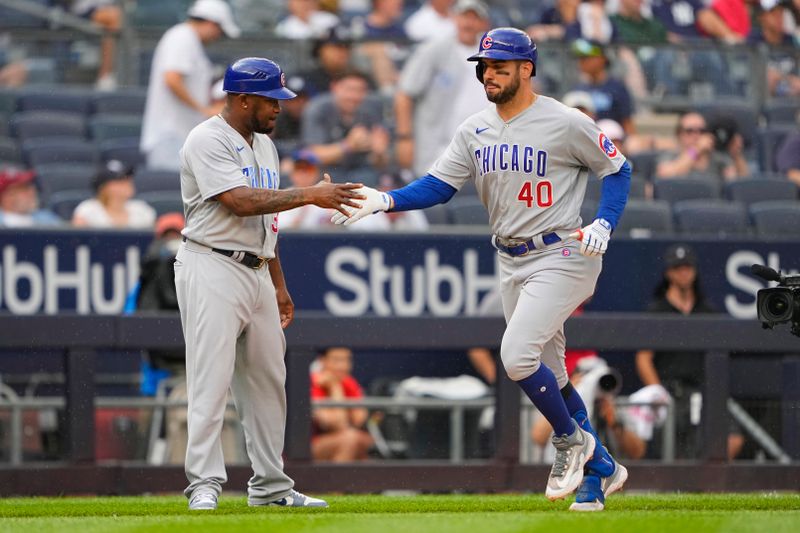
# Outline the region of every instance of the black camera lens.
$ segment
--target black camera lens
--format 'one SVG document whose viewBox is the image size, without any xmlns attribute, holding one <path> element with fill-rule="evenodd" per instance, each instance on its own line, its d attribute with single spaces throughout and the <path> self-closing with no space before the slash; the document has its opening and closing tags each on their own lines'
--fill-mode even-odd
<svg viewBox="0 0 800 533">
<path fill-rule="evenodd" d="M 759 290 L 757 297 L 757 303 L 758 315 L 760 320 L 772 323 L 778 323 L 790 321 L 794 312 L 793 299 L 793 293 L 791 289 L 784 287 L 776 287 Z"/>
<path fill-rule="evenodd" d="M 783 316 L 789 308 L 789 302 L 785 295 L 781 294 L 777 294 L 768 299 L 766 303 L 767 310 L 771 315 L 776 316 Z"/>
</svg>

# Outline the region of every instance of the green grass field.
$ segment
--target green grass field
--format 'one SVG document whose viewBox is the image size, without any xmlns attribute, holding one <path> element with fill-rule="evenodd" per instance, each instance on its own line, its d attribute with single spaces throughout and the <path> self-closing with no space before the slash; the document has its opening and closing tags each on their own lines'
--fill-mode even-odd
<svg viewBox="0 0 800 533">
<path fill-rule="evenodd" d="M 0 500 L 0 531 L 48 533 L 83 532 L 193 531 L 203 533 L 222 531 L 237 533 L 252 531 L 275 533 L 291 532 L 380 533 L 456 532 L 460 533 L 549 532 L 601 532 L 700 531 L 704 533 L 758 531 L 773 533 L 800 531 L 800 494 L 683 494 L 617 495 L 610 497 L 605 512 L 580 514 L 567 511 L 570 502 L 549 503 L 541 494 L 526 495 L 449 496 L 329 496 L 330 509 L 289 510 L 278 508 L 248 508 L 243 495 L 224 495 L 216 512 L 187 512 L 185 499 L 179 496 L 79 498 L 17 498 Z"/>
</svg>

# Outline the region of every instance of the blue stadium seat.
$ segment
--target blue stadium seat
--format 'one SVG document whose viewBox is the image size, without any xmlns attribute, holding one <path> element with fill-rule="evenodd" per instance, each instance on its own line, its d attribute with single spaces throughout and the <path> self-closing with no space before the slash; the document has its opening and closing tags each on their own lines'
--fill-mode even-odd
<svg viewBox="0 0 800 533">
<path fill-rule="evenodd" d="M 760 129 L 757 133 L 757 147 L 759 163 L 762 171 L 767 172 L 774 172 L 777 170 L 775 156 L 783 141 L 789 134 L 797 131 L 797 126 L 789 124 L 782 124 Z"/>
<path fill-rule="evenodd" d="M 49 137 L 40 139 L 34 139 L 23 142 L 22 147 L 24 158 L 28 165 L 32 167 L 38 167 L 49 164 L 80 163 L 95 166 L 99 163 L 99 154 L 95 144 L 80 138 L 62 137 Z"/>
<path fill-rule="evenodd" d="M 800 103 L 793 101 L 776 101 L 768 102 L 763 108 L 762 113 L 769 126 L 779 125 L 783 124 L 796 125 L 800 120 Z"/>
<path fill-rule="evenodd" d="M 106 162 L 112 160 L 118 160 L 124 163 L 127 167 L 137 168 L 145 164 L 145 159 L 139 148 L 140 141 L 139 137 L 123 137 L 125 138 L 112 139 L 101 141 L 99 146 L 101 161 Z"/>
<path fill-rule="evenodd" d="M 23 161 L 22 152 L 16 140 L 8 137 L 0 137 L 0 163 L 20 165 Z"/>
<path fill-rule="evenodd" d="M 114 114 L 108 114 L 104 113 L 91 116 L 89 120 L 89 128 L 91 132 L 91 137 L 98 141 L 102 140 L 124 138 L 136 137 L 140 136 L 142 124 L 142 115 Z"/>
<path fill-rule="evenodd" d="M 93 113 L 100 113 L 108 115 L 112 114 L 143 115 L 145 107 L 146 97 L 146 89 L 130 88 L 112 92 L 102 92 L 95 95 L 93 101 Z"/>
<path fill-rule="evenodd" d="M 660 200 L 664 200 L 670 203 L 684 200 L 697 199 L 709 199 L 718 198 L 720 193 L 720 185 L 717 180 L 698 178 L 661 178 L 654 181 L 654 198 Z"/>
<path fill-rule="evenodd" d="M 626 155 L 627 158 L 632 168 L 632 175 L 647 180 L 652 180 L 654 177 L 658 158 L 662 152 L 656 151 L 644 151 L 633 155 Z"/>
<path fill-rule="evenodd" d="M 759 127 L 758 118 L 758 113 L 751 103 L 746 100 L 720 101 L 719 100 L 714 103 L 702 106 L 699 110 L 708 123 L 715 115 L 734 118 L 738 127 L 738 131 L 742 136 L 747 147 L 752 146 L 756 140 L 756 133 Z"/>
<path fill-rule="evenodd" d="M 166 213 L 175 212 L 183 213 L 183 205 L 181 195 L 179 191 L 152 191 L 149 192 L 137 194 L 137 198 L 146 202 L 155 209 L 158 216 L 162 215 Z"/>
<path fill-rule="evenodd" d="M 20 90 L 16 89 L 0 88 L 0 112 L 10 115 L 17 111 L 17 101 L 20 94 Z"/>
<path fill-rule="evenodd" d="M 745 236 L 749 231 L 749 220 L 746 208 L 742 204 L 721 200 L 701 199 L 699 200 L 685 200 L 676 203 L 673 208 L 677 224 L 682 233 L 694 235 Z"/>
<path fill-rule="evenodd" d="M 666 234 L 674 232 L 672 214 L 669 203 L 657 200 L 653 201 L 648 201 L 637 199 L 630 199 L 627 204 L 615 232 L 637 233 L 646 232 L 650 234 Z M 584 219 L 584 223 L 589 222 Z"/>
<path fill-rule="evenodd" d="M 17 105 L 18 111 L 57 111 L 84 114 L 88 114 L 91 109 L 91 101 L 92 93 L 86 90 L 70 90 L 57 86 L 46 89 L 40 88 L 27 91 L 21 94 L 17 101 Z"/>
<path fill-rule="evenodd" d="M 143 193 L 159 191 L 180 191 L 180 176 L 177 171 L 148 169 L 138 169 L 134 176 L 134 183 L 139 194 Z"/>
<path fill-rule="evenodd" d="M 750 179 L 743 179 L 728 183 L 726 186 L 726 194 L 727 198 L 733 201 L 739 202 L 747 206 L 759 202 L 778 200 L 798 200 L 798 189 L 797 185 L 786 179 L 774 179 L 752 178 Z"/>
<path fill-rule="evenodd" d="M 96 167 L 91 165 L 63 165 L 58 164 L 54 165 L 44 165 L 35 169 L 43 190 L 43 196 L 49 200 L 50 196 L 55 193 L 66 190 L 83 190 L 91 193 L 91 181 L 97 171 Z"/>
<path fill-rule="evenodd" d="M 78 189 L 76 190 L 64 190 L 56 192 L 50 195 L 49 200 L 47 204 L 49 208 L 65 221 L 70 221 L 73 213 L 78 204 L 87 199 L 91 198 L 93 195 L 89 189 Z"/>
<path fill-rule="evenodd" d="M 462 225 L 476 225 L 489 226 L 489 217 L 486 209 L 477 197 L 468 196 L 462 197 L 455 196 L 449 203 L 445 204 L 453 224 Z"/>
<path fill-rule="evenodd" d="M 432 225 L 445 225 L 450 224 L 450 220 L 448 211 L 445 205 L 441 204 L 438 204 L 427 208 L 423 211 L 428 221 Z"/>
<path fill-rule="evenodd" d="M 33 29 L 46 28 L 48 24 L 47 20 L 4 6 L 0 6 L 0 28 L 5 29 L 15 29 L 28 28 Z M 51 4 L 51 0 L 28 0 L 29 3 L 38 4 L 42 6 L 47 6 Z"/>
<path fill-rule="evenodd" d="M 12 135 L 22 140 L 49 137 L 61 136 L 77 138 L 85 138 L 86 128 L 85 118 L 82 114 L 53 111 L 30 111 L 15 113 L 12 117 L 10 125 Z"/>
<path fill-rule="evenodd" d="M 132 16 L 132 25 L 139 28 L 162 28 L 171 26 L 185 19 L 188 8 L 191 2 L 190 0 L 173 0 L 169 2 L 165 2 L 162 0 L 137 0 Z"/>
<path fill-rule="evenodd" d="M 779 200 L 754 203 L 750 206 L 749 211 L 758 235 L 770 237 L 775 236 L 796 238 L 800 236 L 800 202 L 793 200 Z"/>
</svg>

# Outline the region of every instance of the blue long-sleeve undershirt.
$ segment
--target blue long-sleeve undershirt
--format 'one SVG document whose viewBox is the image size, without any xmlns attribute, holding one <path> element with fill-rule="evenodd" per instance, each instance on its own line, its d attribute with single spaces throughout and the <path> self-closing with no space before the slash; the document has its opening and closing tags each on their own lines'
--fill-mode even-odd
<svg viewBox="0 0 800 533">
<path fill-rule="evenodd" d="M 616 227 L 627 202 L 630 186 L 631 172 L 631 168 L 627 160 L 617 173 L 608 175 L 604 177 L 601 189 L 601 195 L 596 218 L 602 218 L 609 222 L 612 228 Z"/>
<path fill-rule="evenodd" d="M 399 189 L 391 191 L 388 194 L 394 199 L 394 206 L 390 211 L 404 211 L 422 209 L 435 205 L 449 201 L 458 190 L 433 175 L 428 174 Z"/>
</svg>

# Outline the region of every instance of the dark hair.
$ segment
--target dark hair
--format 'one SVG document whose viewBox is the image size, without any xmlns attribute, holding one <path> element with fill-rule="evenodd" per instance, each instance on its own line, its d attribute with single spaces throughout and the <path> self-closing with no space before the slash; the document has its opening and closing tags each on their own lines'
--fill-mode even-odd
<svg viewBox="0 0 800 533">
<path fill-rule="evenodd" d="M 353 77 L 362 79 L 369 87 L 371 85 L 371 81 L 367 74 L 360 70 L 353 68 L 349 67 L 344 70 L 334 75 L 331 80 L 333 82 L 338 82 L 344 79 Z"/>
<path fill-rule="evenodd" d="M 692 285 L 692 289 L 694 293 L 696 302 L 706 301 L 705 294 L 701 286 L 699 272 L 696 271 L 695 278 Z M 655 298 L 662 298 L 665 296 L 670 284 L 664 272 L 661 280 L 653 292 Z"/>
<path fill-rule="evenodd" d="M 680 133 L 682 129 L 682 122 L 685 117 L 689 115 L 695 114 L 701 116 L 707 124 L 706 118 L 703 114 L 696 110 L 692 109 L 693 110 L 688 110 L 683 112 L 679 115 L 678 120 L 676 126 L 676 134 Z"/>
</svg>

